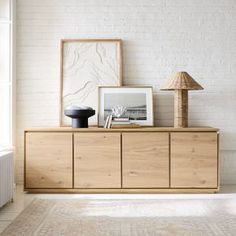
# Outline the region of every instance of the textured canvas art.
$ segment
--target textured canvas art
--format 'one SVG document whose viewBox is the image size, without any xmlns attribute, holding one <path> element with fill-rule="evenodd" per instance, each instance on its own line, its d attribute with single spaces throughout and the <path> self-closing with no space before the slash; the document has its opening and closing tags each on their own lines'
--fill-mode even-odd
<svg viewBox="0 0 236 236">
<path fill-rule="evenodd" d="M 98 99 L 98 86 L 121 86 L 122 70 L 121 45 L 121 40 L 62 40 L 62 49 L 61 88 L 61 126 L 67 126 L 71 123 L 70 119 L 64 116 L 64 109 L 69 106 L 75 105 L 80 106 L 82 105 L 91 107 L 96 110 L 96 115 L 89 120 L 89 125 L 97 125 Z"/>
</svg>

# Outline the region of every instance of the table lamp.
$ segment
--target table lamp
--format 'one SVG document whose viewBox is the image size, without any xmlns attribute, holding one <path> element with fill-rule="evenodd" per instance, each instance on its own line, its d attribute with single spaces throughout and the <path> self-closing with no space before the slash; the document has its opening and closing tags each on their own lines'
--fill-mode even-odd
<svg viewBox="0 0 236 236">
<path fill-rule="evenodd" d="M 186 72 L 178 72 L 165 84 L 161 87 L 161 90 L 173 90 L 175 91 L 174 104 L 174 127 L 178 128 L 181 127 L 188 127 L 188 90 L 201 90 L 204 88 L 199 84 Z"/>
</svg>

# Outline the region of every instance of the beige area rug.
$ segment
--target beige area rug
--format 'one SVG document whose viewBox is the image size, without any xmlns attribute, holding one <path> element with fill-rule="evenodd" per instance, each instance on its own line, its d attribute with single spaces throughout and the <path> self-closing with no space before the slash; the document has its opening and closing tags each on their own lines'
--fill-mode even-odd
<svg viewBox="0 0 236 236">
<path fill-rule="evenodd" d="M 53 236 L 153 236 L 184 236 L 188 235 L 195 236 L 236 236 L 236 199 L 160 199 L 126 199 L 122 200 L 116 199 L 90 199 L 86 200 L 82 199 L 43 199 L 35 199 L 4 231 L 0 236 L 46 236 L 44 235 Z"/>
</svg>

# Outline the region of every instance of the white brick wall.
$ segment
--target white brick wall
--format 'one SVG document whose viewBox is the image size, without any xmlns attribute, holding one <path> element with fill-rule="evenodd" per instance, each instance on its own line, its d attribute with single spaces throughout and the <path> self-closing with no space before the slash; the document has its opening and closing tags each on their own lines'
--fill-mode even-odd
<svg viewBox="0 0 236 236">
<path fill-rule="evenodd" d="M 59 114 L 59 60 L 60 56 L 59 43 L 61 38 L 120 38 L 124 40 L 124 85 L 154 85 L 155 99 L 155 123 L 162 126 L 173 125 L 173 92 L 160 92 L 159 87 L 172 73 L 181 70 L 186 70 L 206 89 L 202 91 L 190 92 L 190 125 L 205 125 L 219 127 L 221 131 L 222 183 L 236 183 L 236 42 L 236 4 L 234 0 L 119 0 L 17 0 L 17 157 L 16 161 L 17 171 L 17 181 L 22 183 L 23 171 L 23 131 L 25 127 L 40 126 L 57 126 Z"/>
</svg>

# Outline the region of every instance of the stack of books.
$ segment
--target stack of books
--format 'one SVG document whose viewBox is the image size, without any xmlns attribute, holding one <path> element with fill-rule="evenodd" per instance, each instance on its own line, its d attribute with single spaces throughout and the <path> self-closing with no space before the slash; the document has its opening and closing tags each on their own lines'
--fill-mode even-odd
<svg viewBox="0 0 236 236">
<path fill-rule="evenodd" d="M 104 128 L 111 128 L 112 119 L 112 115 L 108 115 L 106 118 L 106 120 L 104 124 Z"/>
<path fill-rule="evenodd" d="M 140 126 L 139 124 L 131 123 L 131 122 L 128 117 L 119 117 L 121 118 L 114 117 L 113 119 L 112 115 L 108 115 L 105 122 L 104 127 L 105 128 L 109 128 L 107 129 L 112 128 L 116 129 L 127 128 L 139 128 Z"/>
<path fill-rule="evenodd" d="M 127 124 L 125 125 L 130 124 L 131 124 L 130 119 L 129 121 L 129 117 L 121 117 L 117 118 L 119 117 L 114 117 L 112 120 L 112 125 L 120 125 L 123 124 L 121 125 Z"/>
<path fill-rule="evenodd" d="M 112 120 L 111 128 L 115 128 L 119 129 L 120 128 L 136 128 L 140 127 L 140 125 L 133 123 L 132 124 L 129 118 L 130 117 L 119 117 L 121 118 L 114 117 Z"/>
</svg>

